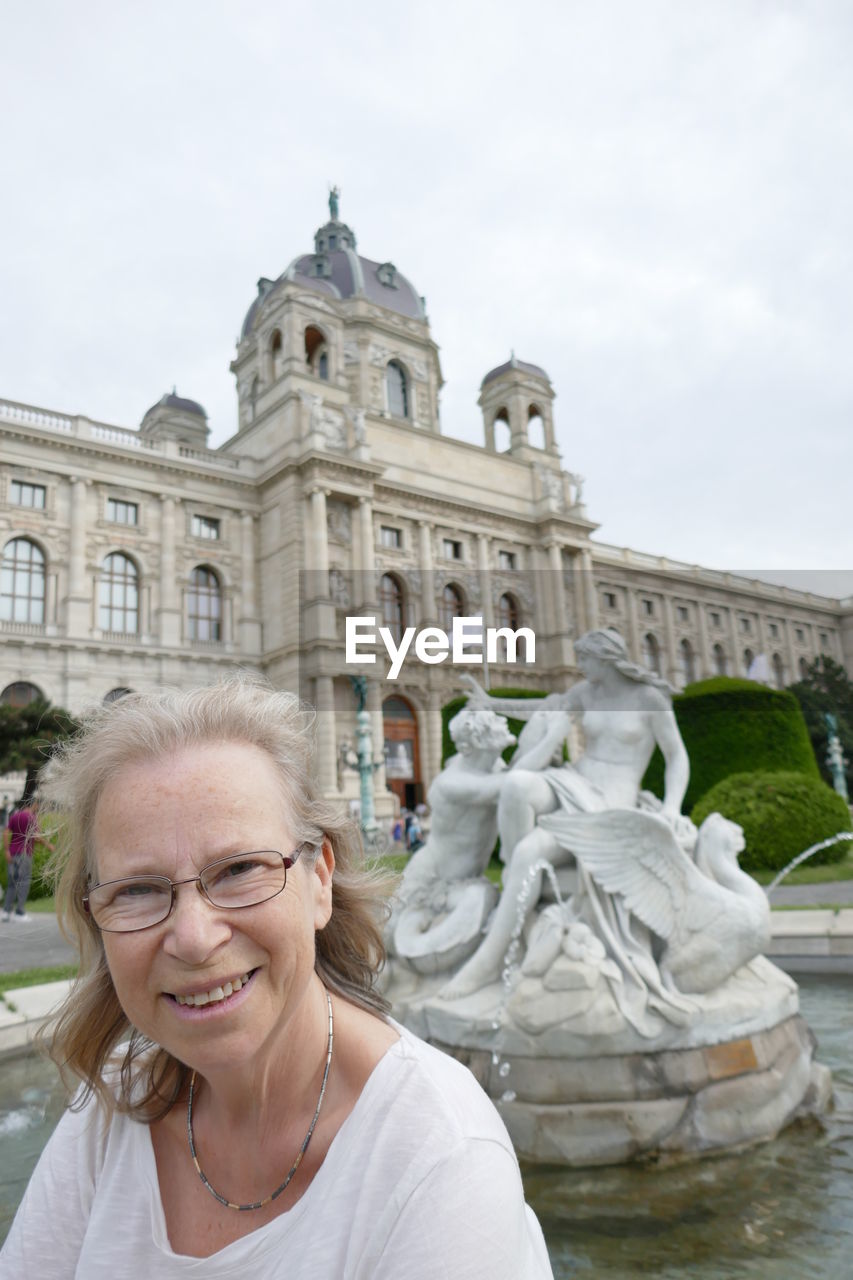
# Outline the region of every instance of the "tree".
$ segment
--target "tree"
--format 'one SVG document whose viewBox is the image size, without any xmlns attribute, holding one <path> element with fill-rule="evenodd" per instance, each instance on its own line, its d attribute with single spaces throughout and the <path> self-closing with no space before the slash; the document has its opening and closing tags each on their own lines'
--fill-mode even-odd
<svg viewBox="0 0 853 1280">
<path fill-rule="evenodd" d="M 53 745 L 76 731 L 77 725 L 70 713 L 43 700 L 36 700 L 22 707 L 0 705 L 0 772 L 24 770 L 28 771 L 40 769 L 46 761 Z"/>
<path fill-rule="evenodd" d="M 790 692 L 794 694 L 800 703 L 822 776 L 831 783 L 831 774 L 826 762 L 828 737 L 825 715 L 828 711 L 836 716 L 842 749 L 847 760 L 846 773 L 848 792 L 853 797 L 853 684 L 842 666 L 826 655 L 822 655 L 810 664 L 803 679 L 790 687 Z"/>
</svg>

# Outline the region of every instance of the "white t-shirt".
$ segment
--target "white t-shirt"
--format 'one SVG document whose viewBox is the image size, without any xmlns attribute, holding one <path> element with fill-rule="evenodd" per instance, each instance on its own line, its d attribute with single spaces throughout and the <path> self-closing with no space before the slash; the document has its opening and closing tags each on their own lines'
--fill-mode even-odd
<svg viewBox="0 0 853 1280">
<path fill-rule="evenodd" d="M 518 1166 L 508 1134 L 496 1110 L 465 1067 L 401 1029 L 401 1037 L 379 1061 L 307 1190 L 294 1206 L 269 1223 L 205 1259 L 176 1254 L 169 1245 L 149 1127 L 119 1114 L 106 1127 L 95 1104 L 64 1116 L 39 1161 L 0 1256 L 0 1280 L 171 1280 L 177 1278 L 228 1280 L 522 1280 L 551 1280 L 552 1273 L 540 1226 L 524 1200 Z"/>
</svg>

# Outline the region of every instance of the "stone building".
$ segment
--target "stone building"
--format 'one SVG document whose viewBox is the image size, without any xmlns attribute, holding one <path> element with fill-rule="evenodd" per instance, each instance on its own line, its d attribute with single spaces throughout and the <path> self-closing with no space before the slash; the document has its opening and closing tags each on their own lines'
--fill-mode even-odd
<svg viewBox="0 0 853 1280">
<path fill-rule="evenodd" d="M 853 605 L 594 542 L 580 479 L 562 467 L 555 440 L 552 385 L 542 368 L 514 357 L 486 373 L 481 386 L 482 446 L 444 437 L 439 427 L 440 360 L 420 295 L 394 264 L 361 257 L 353 230 L 341 221 L 333 191 L 328 222 L 316 232 L 313 252 L 299 255 L 277 279 L 260 278 L 232 363 L 237 392 L 237 432 L 220 447 L 209 450 L 207 418 L 199 403 L 173 393 L 162 396 L 135 430 L 0 400 L 0 698 L 18 702 L 39 693 L 73 711 L 128 689 L 198 685 L 239 666 L 262 671 L 279 687 L 298 689 L 317 706 L 321 779 L 326 790 L 356 796 L 358 780 L 342 764 L 343 746 L 353 738 L 355 701 L 344 656 L 344 618 L 373 611 L 393 632 L 436 624 L 449 631 L 455 616 L 482 615 L 485 625 L 535 630 L 536 666 L 507 663 L 502 649 L 488 672 L 492 684 L 565 686 L 577 678 L 571 639 L 594 625 L 615 625 L 624 635 L 634 656 L 680 685 L 719 672 L 742 674 L 763 654 L 773 681 L 783 686 L 820 652 L 853 667 Z M 460 668 L 407 659 L 396 683 L 386 680 L 382 652 L 373 668 L 363 667 L 376 743 L 385 740 L 389 777 L 377 772 L 379 809 L 389 810 L 386 785 L 411 804 L 441 766 L 440 706 L 459 689 Z"/>
</svg>

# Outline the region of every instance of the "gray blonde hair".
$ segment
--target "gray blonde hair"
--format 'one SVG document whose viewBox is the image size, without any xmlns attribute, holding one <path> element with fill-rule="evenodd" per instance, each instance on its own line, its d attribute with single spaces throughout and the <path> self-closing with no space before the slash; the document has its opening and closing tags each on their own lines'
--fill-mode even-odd
<svg viewBox="0 0 853 1280">
<path fill-rule="evenodd" d="M 81 958 L 78 977 L 44 1043 L 62 1071 L 82 1078 L 85 1087 L 79 1105 L 94 1092 L 109 1113 L 115 1107 L 148 1122 L 163 1116 L 180 1096 L 188 1079 L 188 1069 L 163 1048 L 153 1044 L 128 1022 L 114 990 L 99 930 L 84 909 L 82 897 L 95 872 L 92 833 L 98 801 L 106 785 L 128 765 L 167 758 L 177 751 L 211 743 L 243 743 L 268 754 L 281 780 L 283 805 L 296 842 L 308 844 L 316 856 L 327 839 L 335 855 L 331 919 L 316 936 L 315 970 L 327 988 L 371 1013 L 384 1014 L 389 1006 L 375 985 L 385 957 L 382 932 L 393 879 L 382 871 L 366 868 L 359 830 L 338 804 L 320 797 L 313 775 L 314 713 L 290 693 L 274 691 L 258 678 L 241 675 L 202 690 L 130 695 L 84 715 L 77 735 L 60 745 L 39 779 L 42 810 L 55 812 L 60 828 L 57 850 L 48 869 L 55 886 L 57 913 L 63 932 L 76 944 Z M 120 1068 L 119 1094 L 103 1080 L 106 1066 L 129 1031 Z"/>
</svg>

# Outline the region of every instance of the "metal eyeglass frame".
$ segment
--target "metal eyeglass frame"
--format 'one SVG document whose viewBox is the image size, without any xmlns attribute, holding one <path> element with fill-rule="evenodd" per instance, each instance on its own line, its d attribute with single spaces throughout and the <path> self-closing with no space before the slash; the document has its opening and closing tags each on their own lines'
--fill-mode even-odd
<svg viewBox="0 0 853 1280">
<path fill-rule="evenodd" d="M 218 859 L 208 864 L 195 876 L 176 881 L 162 875 L 142 875 L 135 877 L 122 877 L 88 886 L 82 897 L 83 910 L 101 932 L 125 933 L 138 932 L 158 926 L 166 921 L 172 913 L 177 899 L 177 888 L 183 885 L 194 883 L 202 896 L 214 910 L 240 910 L 270 901 L 284 891 L 287 881 L 287 872 L 291 869 L 310 842 L 301 843 L 290 855 L 281 854 L 278 850 L 265 849 L 242 852 Z M 212 901 L 201 879 L 212 869 L 238 859 L 250 857 L 254 853 L 274 853 L 282 859 L 284 870 L 284 882 L 279 890 L 257 902 L 227 906 L 222 906 Z M 129 929 L 109 929 L 99 924 L 92 913 L 89 897 L 93 890 L 125 882 L 164 884 L 169 884 L 171 896 L 168 911 L 159 919 L 149 924 Z"/>
</svg>

